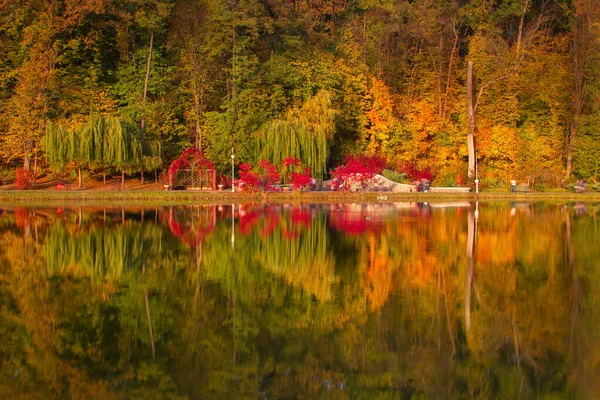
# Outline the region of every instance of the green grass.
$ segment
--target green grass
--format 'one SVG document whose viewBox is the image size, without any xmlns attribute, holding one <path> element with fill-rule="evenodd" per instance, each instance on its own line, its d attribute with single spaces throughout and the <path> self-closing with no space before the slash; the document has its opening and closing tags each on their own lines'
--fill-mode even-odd
<svg viewBox="0 0 600 400">
<path fill-rule="evenodd" d="M 462 194 L 440 193 L 406 193 L 372 192 L 351 193 L 337 192 L 241 193 L 234 193 L 222 191 L 208 192 L 176 191 L 144 191 L 140 190 L 122 191 L 88 191 L 6 190 L 0 190 L 0 201 L 5 205 L 25 205 L 29 206 L 42 205 L 151 205 L 198 204 L 264 202 L 342 203 L 355 202 L 395 202 L 460 201 L 510 200 L 521 201 L 583 201 L 587 202 L 600 201 L 600 193 L 596 192 L 580 193 L 564 192 L 537 192 L 521 193 L 499 192 L 487 192 Z"/>
</svg>

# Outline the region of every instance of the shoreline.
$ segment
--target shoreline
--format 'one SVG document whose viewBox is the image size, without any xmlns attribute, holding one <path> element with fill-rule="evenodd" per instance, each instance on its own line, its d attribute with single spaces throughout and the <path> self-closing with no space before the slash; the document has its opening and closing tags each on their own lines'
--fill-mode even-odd
<svg viewBox="0 0 600 400">
<path fill-rule="evenodd" d="M 259 192 L 189 191 L 139 190 L 105 191 L 88 189 L 64 191 L 48 190 L 12 190 L 0 189 L 0 200 L 4 206 L 18 205 L 66 205 L 94 205 L 101 204 L 122 205 L 141 205 L 145 204 L 180 205 L 227 203 L 356 203 L 379 203 L 407 201 L 411 202 L 460 201 L 527 201 L 531 202 L 552 201 L 600 202 L 600 192 L 579 193 L 567 192 L 533 192 L 521 193 L 499 192 L 461 193 L 397 193 L 380 191 L 351 193 L 345 192 Z"/>
</svg>

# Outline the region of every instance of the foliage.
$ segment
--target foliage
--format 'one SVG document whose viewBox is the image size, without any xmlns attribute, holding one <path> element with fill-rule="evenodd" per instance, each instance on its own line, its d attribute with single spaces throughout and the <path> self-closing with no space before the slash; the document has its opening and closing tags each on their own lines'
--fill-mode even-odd
<svg viewBox="0 0 600 400">
<path fill-rule="evenodd" d="M 402 166 L 401 169 L 411 181 L 418 180 L 426 179 L 432 181 L 434 176 L 428 166 L 421 170 L 421 169 L 417 168 L 414 164 L 410 163 Z"/>
<path fill-rule="evenodd" d="M 213 0 L 131 0 L 119 2 L 93 0 L 53 2 L 46 0 L 32 4 L 6 0 L 0 18 L 0 163 L 13 168 L 19 163 L 34 169 L 35 160 L 50 160 L 51 168 L 115 169 L 138 173 L 162 167 L 162 160 L 173 160 L 184 148 L 197 147 L 213 162 L 218 173 L 228 172 L 230 147 L 235 146 L 237 161 L 257 164 L 262 158 L 278 166 L 286 156 L 297 158 L 320 180 L 349 154 L 377 154 L 396 166 L 412 163 L 419 170 L 429 167 L 439 181 L 452 185 L 465 175 L 468 127 L 465 81 L 466 62 L 473 61 L 475 131 L 480 179 L 505 185 L 508 178 L 542 180 L 551 187 L 571 175 L 583 179 L 598 179 L 600 94 L 600 27 L 594 1 L 541 2 L 521 1 L 483 2 L 479 0 L 426 2 L 356 1 L 239 1 L 230 3 Z M 61 129 L 65 138 L 76 137 L 77 149 L 58 143 Z M 145 78 L 149 59 L 150 66 L 146 91 Z M 145 136 L 139 129 L 143 115 Z M 116 117 L 123 125 L 108 121 Z"/>
<path fill-rule="evenodd" d="M 387 169 L 382 170 L 382 175 L 386 178 L 394 182 L 403 183 L 407 180 L 407 176 L 406 173 L 402 173 L 395 170 Z"/>
<path fill-rule="evenodd" d="M 274 165 L 265 160 L 261 160 L 257 168 L 253 168 L 251 164 L 247 163 L 242 163 L 240 166 L 240 173 L 239 185 L 242 191 L 268 190 L 272 190 L 274 184 L 279 183 L 281 179 L 281 177 Z"/>
<path fill-rule="evenodd" d="M 330 93 L 321 90 L 317 95 L 306 101 L 300 109 L 293 109 L 287 112 L 285 119 L 279 119 L 268 122 L 263 128 L 258 138 L 259 158 L 263 158 L 280 165 L 287 156 L 299 159 L 313 171 L 318 178 L 324 176 L 328 155 L 328 141 L 333 138 L 335 112 L 331 107 Z"/>
<path fill-rule="evenodd" d="M 335 169 L 332 173 L 333 178 L 332 185 L 332 190 L 344 190 L 355 191 L 360 190 L 365 187 L 366 183 L 376 174 L 381 174 L 386 164 L 386 160 L 377 156 L 371 156 L 362 155 L 358 156 L 349 156 L 345 159 L 345 163 Z"/>
<path fill-rule="evenodd" d="M 204 156 L 204 155 L 200 150 L 196 148 L 190 147 L 182 152 L 179 157 L 172 162 L 169 167 L 168 170 L 169 175 L 174 176 L 179 169 L 192 167 L 196 168 L 212 170 L 214 169 L 214 164 Z"/>
<path fill-rule="evenodd" d="M 288 183 L 296 190 L 301 190 L 312 185 L 311 171 L 309 167 L 304 167 L 299 159 L 292 157 L 285 157 L 281 163 L 280 174 L 283 182 Z"/>
<path fill-rule="evenodd" d="M 257 190 L 262 187 L 262 183 L 259 175 L 257 171 L 254 171 L 252 165 L 248 163 L 242 163 L 239 167 L 240 172 L 239 173 L 240 177 L 238 183 L 238 188 L 243 191 L 252 191 Z"/>
<path fill-rule="evenodd" d="M 15 172 L 15 184 L 17 188 L 22 190 L 27 189 L 31 189 L 33 186 L 35 175 L 33 171 L 24 167 L 20 167 Z"/>
<path fill-rule="evenodd" d="M 308 187 L 312 184 L 311 172 L 310 168 L 306 167 L 303 172 L 299 172 L 293 171 L 291 175 L 290 183 L 295 190 L 300 190 L 304 189 Z"/>
</svg>

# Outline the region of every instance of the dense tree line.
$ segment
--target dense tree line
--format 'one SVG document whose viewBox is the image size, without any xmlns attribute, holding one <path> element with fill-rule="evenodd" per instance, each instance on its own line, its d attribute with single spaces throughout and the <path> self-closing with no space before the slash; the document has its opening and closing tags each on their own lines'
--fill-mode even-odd
<svg viewBox="0 0 600 400">
<path fill-rule="evenodd" d="M 0 157 L 2 165 L 40 168 L 48 163 L 48 126 L 60 127 L 66 132 L 80 132 L 93 115 L 130 121 L 136 127 L 139 146 L 152 142 L 160 151 L 163 169 L 183 148 L 198 146 L 221 169 L 226 170 L 232 145 L 236 150 L 236 160 L 254 162 L 261 158 L 297 156 L 306 164 L 329 170 L 349 154 L 364 153 L 385 156 L 393 168 L 400 169 L 407 165 L 433 170 L 437 184 L 459 183 L 467 180 L 469 151 L 466 140 L 471 131 L 475 140 L 471 158 L 476 157 L 481 180 L 491 186 L 514 178 L 555 185 L 563 178 L 597 179 L 600 167 L 600 7 L 595 0 L 261 0 L 3 0 L 0 4 Z M 156 168 L 157 154 L 151 152 L 138 156 L 128 172 Z M 467 92 L 467 70 L 470 63 L 473 71 L 471 97 Z M 93 169 L 94 160 L 79 160 L 83 168 Z M 109 164 L 101 167 L 122 171 L 123 166 Z"/>
</svg>

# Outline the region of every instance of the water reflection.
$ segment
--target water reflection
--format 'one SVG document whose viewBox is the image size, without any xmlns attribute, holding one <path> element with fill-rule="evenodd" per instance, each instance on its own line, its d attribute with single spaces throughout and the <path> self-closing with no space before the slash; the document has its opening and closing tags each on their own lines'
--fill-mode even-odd
<svg viewBox="0 0 600 400">
<path fill-rule="evenodd" d="M 2 391 L 7 397 L 180 398 L 411 398 L 537 398 L 541 396 L 592 398 L 600 393 L 600 311 L 599 228 L 597 204 L 477 203 L 441 203 L 216 205 L 191 207 L 123 208 L 5 209 L 0 212 L 0 350 Z"/>
</svg>

